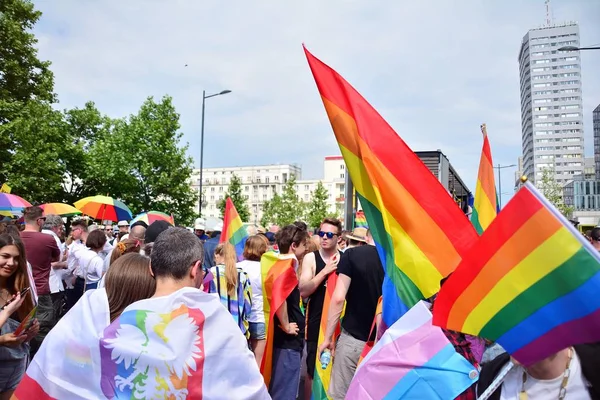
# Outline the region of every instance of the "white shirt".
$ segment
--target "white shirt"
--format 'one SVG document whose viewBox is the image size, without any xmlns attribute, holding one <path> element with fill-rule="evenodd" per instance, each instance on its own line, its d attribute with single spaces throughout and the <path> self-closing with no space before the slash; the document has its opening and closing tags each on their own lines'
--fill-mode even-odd
<svg viewBox="0 0 600 400">
<path fill-rule="evenodd" d="M 254 261 L 244 260 L 238 263 L 237 262 L 237 267 L 242 269 L 248 276 L 250 281 L 252 296 L 252 305 L 251 312 L 248 318 L 248 321 L 254 323 L 265 323 L 265 320 L 263 308 L 262 279 L 260 261 Z"/>
<path fill-rule="evenodd" d="M 560 377 L 550 380 L 538 380 L 528 376 L 525 384 L 528 400 L 541 400 L 554 399 L 558 398 L 560 389 L 563 379 L 563 373 Z M 591 400 L 582 371 L 579 359 L 574 351 L 571 363 L 570 377 L 567 384 L 566 400 Z M 523 383 L 523 367 L 517 366 L 508 373 L 502 385 L 501 400 L 517 400 L 522 389 Z"/>
<path fill-rule="evenodd" d="M 79 254 L 87 249 L 84 243 L 78 240 L 71 243 L 71 244 L 68 248 L 69 251 L 67 259 L 67 265 L 68 277 L 66 275 L 64 278 L 67 282 L 68 286 L 71 285 L 70 279 L 66 279 L 73 276 L 82 278 L 84 277 L 82 272 L 80 271 Z"/>
<path fill-rule="evenodd" d="M 63 281 L 63 271 L 67 271 L 62 269 L 55 270 L 54 268 L 51 268 L 49 278 L 49 284 L 51 293 L 56 293 L 64 290 Z M 57 245 L 61 252 L 61 256 L 58 260 L 62 262 L 65 248 L 63 244 L 60 240 L 56 233 L 51 230 L 42 229 L 42 233 L 50 235 L 54 238 Z"/>
<path fill-rule="evenodd" d="M 107 241 L 104 246 L 102 251 L 101 251 L 97 254 L 104 260 L 112 250 L 114 247 Z"/>
<path fill-rule="evenodd" d="M 86 250 L 78 253 L 80 276 L 86 280 L 86 284 L 89 284 L 97 282 L 101 279 L 103 272 L 103 267 L 104 265 L 103 260 L 100 255 L 95 252 L 91 250 L 86 248 Z"/>
</svg>

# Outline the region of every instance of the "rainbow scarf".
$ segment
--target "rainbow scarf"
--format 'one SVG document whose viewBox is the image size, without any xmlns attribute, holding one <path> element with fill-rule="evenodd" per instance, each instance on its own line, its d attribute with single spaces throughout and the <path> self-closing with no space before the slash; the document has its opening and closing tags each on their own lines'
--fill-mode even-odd
<svg viewBox="0 0 600 400">
<path fill-rule="evenodd" d="M 359 211 L 356 212 L 355 221 L 355 227 L 361 227 L 368 228 L 368 225 L 366 217 L 364 213 L 365 212 Z"/>
<path fill-rule="evenodd" d="M 297 263 L 297 259 L 292 255 L 282 255 L 271 251 L 264 254 L 261 259 L 262 290 L 263 294 L 263 307 L 265 318 L 266 338 L 266 346 L 261 363 L 260 371 L 263 376 L 266 387 L 268 388 L 270 383 L 272 366 L 274 330 L 279 328 L 274 325 L 274 319 L 276 312 L 284 303 L 293 290 L 299 284 L 296 273 Z"/>
<path fill-rule="evenodd" d="M 471 251 L 444 285 L 437 298 L 434 313 L 434 324 L 444 328 L 478 336 L 497 342 L 520 363 L 528 366 L 571 345 L 600 341 L 600 255 L 583 237 L 530 183 L 526 183 L 506 206 L 481 237 L 477 247 Z"/>
<path fill-rule="evenodd" d="M 380 257 L 386 273 L 382 290 L 383 296 L 383 321 L 386 326 L 390 326 L 411 307 L 424 298 L 429 298 L 438 291 L 440 280 L 452 272 L 460 262 L 462 257 L 478 238 L 476 231 L 438 180 L 367 101 L 336 72 L 316 58 L 305 49 L 307 58 L 346 165 L 367 219 Z"/>
<path fill-rule="evenodd" d="M 230 197 L 228 197 L 226 201 L 226 206 L 224 215 L 223 228 L 219 243 L 228 242 L 230 243 L 235 247 L 238 260 L 241 260 L 248 234 L 234 205 Z"/>
<path fill-rule="evenodd" d="M 485 124 L 481 126 L 484 139 L 480 161 L 473 208 L 471 216 L 471 220 L 477 232 L 481 235 L 485 229 L 489 226 L 499 210 L 497 200 L 497 196 L 494 177 L 493 163 L 489 141 Z"/>
</svg>

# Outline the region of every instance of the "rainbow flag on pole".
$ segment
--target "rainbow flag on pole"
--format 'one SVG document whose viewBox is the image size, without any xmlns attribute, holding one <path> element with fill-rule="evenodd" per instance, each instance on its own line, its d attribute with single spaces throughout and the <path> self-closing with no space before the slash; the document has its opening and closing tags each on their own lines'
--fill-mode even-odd
<svg viewBox="0 0 600 400">
<path fill-rule="evenodd" d="M 267 337 L 266 342 L 266 347 L 261 362 L 260 371 L 263 376 L 266 387 L 269 388 L 272 370 L 273 345 L 274 333 L 274 319 L 276 311 L 284 304 L 287 298 L 298 284 L 296 272 L 298 261 L 293 255 L 283 255 L 273 252 L 266 252 L 261 259 L 261 265 L 263 304 Z"/>
<path fill-rule="evenodd" d="M 477 246 L 466 256 L 439 293 L 434 312 L 434 324 L 444 328 L 483 337 L 497 342 L 520 363 L 529 365 L 572 345 L 600 341 L 600 254 L 528 181 L 511 200 L 481 237 Z"/>
<path fill-rule="evenodd" d="M 475 367 L 468 362 L 462 355 L 458 354 L 441 329 L 432 325 L 432 316 L 426 303 L 419 302 L 390 327 L 357 368 L 347 394 L 347 399 L 438 399 L 443 400 L 455 398 L 477 381 L 479 375 Z"/>
<path fill-rule="evenodd" d="M 439 290 L 439 282 L 456 268 L 465 253 L 478 238 L 476 231 L 443 186 L 406 144 L 368 102 L 336 72 L 316 58 L 305 49 L 307 58 L 346 165 L 367 219 L 386 273 L 383 288 L 383 320 L 386 326 L 390 326 L 403 314 L 422 299 L 430 297 Z"/>
<path fill-rule="evenodd" d="M 231 243 L 235 247 L 238 260 L 242 258 L 244 247 L 248 237 L 248 234 L 234 205 L 230 197 L 227 197 L 223 223 L 223 230 L 220 239 L 220 243 L 225 242 Z"/>
<path fill-rule="evenodd" d="M 481 235 L 496 216 L 499 209 L 495 184 L 493 164 L 491 151 L 489 141 L 487 134 L 486 125 L 482 123 L 481 128 L 483 135 L 483 144 L 479 167 L 479 169 L 471 220 L 477 232 Z"/>
<path fill-rule="evenodd" d="M 355 221 L 355 227 L 361 227 L 368 228 L 368 225 L 366 217 L 364 213 L 365 212 L 359 211 L 356 212 Z"/>
</svg>

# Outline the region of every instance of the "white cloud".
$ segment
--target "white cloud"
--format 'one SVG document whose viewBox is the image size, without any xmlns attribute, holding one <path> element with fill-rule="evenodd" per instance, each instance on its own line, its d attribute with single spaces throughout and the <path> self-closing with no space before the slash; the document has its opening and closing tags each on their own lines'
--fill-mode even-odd
<svg viewBox="0 0 600 400">
<path fill-rule="evenodd" d="M 517 55 L 523 34 L 544 22 L 543 0 L 490 2 L 469 1 L 371 2 L 359 1 L 257 2 L 216 2 L 117 0 L 98 2 L 67 0 L 58 2 L 45 0 L 35 3 L 44 13 L 34 32 L 40 37 L 40 57 L 52 60 L 61 107 L 81 106 L 85 101 L 94 100 L 102 111 L 114 117 L 135 113 L 146 96 L 172 95 L 181 117 L 182 129 L 195 159 L 199 152 L 201 98 L 203 89 L 210 93 L 231 88 L 232 94 L 207 100 L 205 154 L 205 166 L 295 162 L 302 164 L 305 177 L 320 177 L 323 156 L 339 152 L 300 46 L 303 41 L 314 54 L 333 67 L 361 92 L 379 111 L 414 150 L 442 149 L 473 190 L 481 147 L 480 123 L 487 122 L 495 163 L 514 164 L 521 151 L 519 85 Z M 556 20 L 580 20 L 583 44 L 600 42 L 595 17 L 600 15 L 600 3 L 592 0 L 554 1 Z M 592 152 L 591 110 L 600 100 L 600 78 L 597 74 L 600 54 L 584 54 L 583 73 L 587 153 Z M 509 189 L 513 183 L 513 171 L 504 170 L 502 186 Z"/>
</svg>

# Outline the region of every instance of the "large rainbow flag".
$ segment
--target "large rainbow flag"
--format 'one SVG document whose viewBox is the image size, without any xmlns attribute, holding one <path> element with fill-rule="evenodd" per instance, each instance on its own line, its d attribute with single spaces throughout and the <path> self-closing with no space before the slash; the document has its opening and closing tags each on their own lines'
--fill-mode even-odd
<svg viewBox="0 0 600 400">
<path fill-rule="evenodd" d="M 347 399 L 454 399 L 478 380 L 479 374 L 475 367 L 461 355 L 456 352 L 454 348 L 440 328 L 432 325 L 432 316 L 426 303 L 419 302 L 390 327 L 357 368 L 347 393 Z"/>
<path fill-rule="evenodd" d="M 600 254 L 528 181 L 511 200 L 484 233 L 476 247 L 466 256 L 439 293 L 434 311 L 434 325 L 486 338 L 497 342 L 519 362 L 530 365 L 571 345 L 600 341 Z"/>
<path fill-rule="evenodd" d="M 265 317 L 266 333 L 267 337 L 266 342 L 266 346 L 261 363 L 260 370 L 267 388 L 269 388 L 272 370 L 273 344 L 275 326 L 273 321 L 277 310 L 282 306 L 292 291 L 298 284 L 298 279 L 296 274 L 297 260 L 293 255 L 282 255 L 271 251 L 264 254 L 261 259 L 262 290 L 263 294 L 263 308 Z"/>
<path fill-rule="evenodd" d="M 476 231 L 445 189 L 415 154 L 368 102 L 336 72 L 316 58 L 305 49 L 307 58 L 346 165 L 367 219 L 386 273 L 383 288 L 383 322 L 388 327 L 420 300 L 434 295 L 439 289 L 440 280 L 454 270 L 466 252 L 478 238 Z"/>
<path fill-rule="evenodd" d="M 471 216 L 471 220 L 477 232 L 481 235 L 496 216 L 499 209 L 499 205 L 497 201 L 493 164 L 491 150 L 487 133 L 486 125 L 482 124 L 481 129 L 483 136 L 483 144 L 479 167 L 478 177 L 477 181 L 473 208 Z"/>
<path fill-rule="evenodd" d="M 225 242 L 231 243 L 235 247 L 238 260 L 242 258 L 244 247 L 248 237 L 248 234 L 234 205 L 230 197 L 227 197 L 223 223 L 223 230 L 220 239 L 220 243 Z"/>
</svg>

